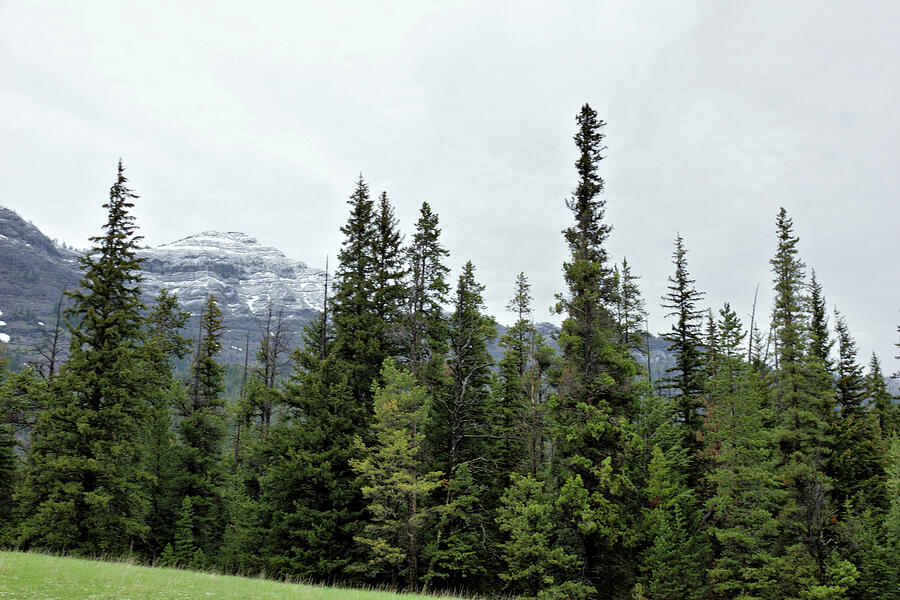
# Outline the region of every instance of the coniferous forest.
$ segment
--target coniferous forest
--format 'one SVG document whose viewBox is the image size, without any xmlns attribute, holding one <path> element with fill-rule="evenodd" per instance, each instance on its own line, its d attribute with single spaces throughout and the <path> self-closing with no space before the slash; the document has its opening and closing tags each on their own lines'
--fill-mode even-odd
<svg viewBox="0 0 900 600">
<path fill-rule="evenodd" d="M 419 591 L 449 590 L 488 596 L 582 599 L 900 599 L 900 408 L 888 391 L 878 357 L 860 357 L 848 322 L 829 306 L 784 208 L 773 218 L 771 266 L 772 311 L 743 322 L 729 305 L 708 307 L 689 270 L 689 240 L 675 237 L 665 308 L 671 325 L 665 336 L 677 363 L 662 381 L 648 377 L 645 299 L 626 258 L 609 255 L 603 179 L 600 174 L 605 123 L 585 104 L 576 117 L 574 191 L 566 202 L 546 209 L 571 212 L 570 226 L 562 232 L 569 251 L 555 308 L 563 322 L 555 343 L 536 332 L 527 273 L 510 273 L 509 327 L 498 340 L 504 356 L 495 362 L 487 347 L 497 336 L 495 319 L 486 315 L 477 267 L 470 262 L 452 279 L 438 215 L 424 202 L 414 230 L 402 236 L 388 194 L 372 192 L 362 176 L 353 186 L 336 270 L 328 284 L 324 312 L 293 337 L 275 321 L 266 325 L 236 402 L 224 402 L 224 367 L 218 360 L 224 326 L 216 297 L 208 296 L 196 340 L 183 336 L 189 314 L 164 290 L 150 306 L 141 302 L 140 234 L 132 210 L 137 199 L 120 164 L 106 204 L 107 220 L 81 260 L 81 286 L 69 295 L 65 317 L 72 340 L 66 359 L 15 372 L 0 366 L 0 537 L 3 547 L 89 556 L 124 557 L 182 567 Z M 175 363 L 189 361 L 189 375 L 176 378 Z"/>
</svg>

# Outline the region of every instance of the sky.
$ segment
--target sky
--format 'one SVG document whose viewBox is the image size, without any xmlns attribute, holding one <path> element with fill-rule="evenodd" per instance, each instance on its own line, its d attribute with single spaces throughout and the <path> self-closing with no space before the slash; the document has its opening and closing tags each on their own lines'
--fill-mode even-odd
<svg viewBox="0 0 900 600">
<path fill-rule="evenodd" d="M 564 203 L 576 186 L 575 115 L 586 101 L 606 123 L 606 158 L 601 162 L 611 258 L 626 257 L 640 281 L 654 333 L 669 328 L 659 301 L 666 290 L 674 236 L 683 235 L 691 275 L 714 311 L 727 301 L 747 320 L 758 284 L 760 314 L 770 312 L 775 216 L 782 205 L 794 221 L 801 257 L 817 274 L 830 308 L 841 309 L 859 345 L 863 363 L 874 350 L 888 372 L 900 369 L 895 356 L 900 304 L 896 234 L 900 216 L 900 3 L 891 1 L 621 2 L 364 1 L 150 2 L 0 0 L 0 201 L 61 242 L 84 248 L 105 219 L 102 208 L 120 156 L 139 199 L 133 212 L 147 244 L 158 245 L 206 230 L 242 231 L 316 268 L 338 253 L 354 183 L 361 173 L 375 194 L 386 190 L 408 237 L 424 200 L 439 214 L 454 278 L 468 259 L 475 264 L 489 311 L 502 322 L 513 321 L 505 309 L 517 273 L 525 271 L 532 285 L 536 320 L 560 321 L 549 309 L 564 287 L 561 268 L 567 252 L 560 232 L 572 221 Z"/>
</svg>

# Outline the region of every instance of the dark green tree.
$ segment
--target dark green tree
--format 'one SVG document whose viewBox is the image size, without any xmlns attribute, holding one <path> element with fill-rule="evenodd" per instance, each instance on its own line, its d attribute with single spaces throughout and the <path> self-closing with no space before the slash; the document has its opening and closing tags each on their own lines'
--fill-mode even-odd
<svg viewBox="0 0 900 600">
<path fill-rule="evenodd" d="M 530 286 L 524 272 L 516 277 L 514 296 L 506 308 L 517 315 L 517 321 L 500 338 L 499 345 L 505 350 L 503 358 L 499 362 L 489 409 L 493 435 L 496 440 L 496 470 L 500 487 L 505 488 L 512 472 L 532 471 L 529 458 L 535 458 L 538 435 L 537 429 L 538 421 L 542 420 L 537 413 L 538 407 L 531 402 L 532 396 L 529 383 L 532 358 L 530 345 L 536 333 L 530 319 L 531 303 Z M 530 427 L 532 419 L 536 421 L 534 427 Z"/>
<path fill-rule="evenodd" d="M 871 402 L 871 408 L 878 417 L 880 427 L 885 438 L 889 440 L 891 436 L 900 432 L 900 406 L 893 402 L 893 398 L 888 390 L 887 383 L 877 356 L 873 353 L 869 363 L 869 369 L 866 376 L 867 396 Z"/>
<path fill-rule="evenodd" d="M 393 208 L 385 192 L 381 192 L 375 214 L 375 233 L 373 241 L 374 245 L 372 253 L 374 261 L 373 280 L 373 300 L 380 344 L 386 356 L 396 356 L 402 352 L 402 332 L 404 303 L 407 293 L 405 282 L 406 270 L 403 242 Z"/>
<path fill-rule="evenodd" d="M 792 568 L 780 573 L 779 593 L 791 598 L 818 586 L 827 586 L 829 580 L 827 559 L 832 545 L 828 525 L 835 513 L 832 497 L 833 481 L 825 472 L 833 444 L 829 432 L 834 413 L 834 403 L 830 380 L 820 360 L 809 354 L 809 315 L 807 299 L 804 295 L 804 265 L 797 255 L 798 238 L 793 234 L 793 222 L 782 207 L 776 221 L 777 250 L 770 262 L 774 276 L 773 338 L 777 346 L 774 389 L 774 404 L 781 417 L 777 432 L 779 451 L 778 475 L 788 484 L 789 492 L 780 512 L 782 556 Z"/>
<path fill-rule="evenodd" d="M 81 259 L 83 275 L 79 289 L 71 293 L 72 306 L 69 310 L 71 341 L 69 360 L 63 369 L 60 385 L 35 427 L 22 496 L 24 514 L 28 515 L 20 526 L 19 540 L 23 547 L 37 547 L 89 554 L 123 554 L 139 543 L 148 531 L 146 520 L 149 507 L 146 490 L 149 479 L 145 461 L 147 420 L 151 408 L 148 371 L 139 367 L 144 336 L 140 287 L 140 260 L 136 255 L 139 240 L 131 211 L 135 195 L 128 187 L 120 161 L 116 181 L 110 190 L 104 234 L 92 238 L 94 248 Z"/>
<path fill-rule="evenodd" d="M 668 317 L 675 317 L 671 330 L 662 335 L 675 355 L 675 366 L 667 371 L 668 378 L 663 385 L 674 392 L 674 401 L 676 408 L 676 418 L 683 428 L 682 446 L 686 449 L 694 462 L 691 468 L 690 486 L 696 486 L 702 469 L 699 459 L 702 446 L 697 434 L 701 424 L 700 410 L 704 388 L 705 362 L 702 334 L 703 311 L 696 306 L 704 294 L 696 290 L 687 268 L 686 250 L 680 233 L 675 239 L 675 248 L 672 261 L 675 267 L 675 274 L 669 277 L 668 293 L 663 297 L 663 307 L 669 309 Z"/>
<path fill-rule="evenodd" d="M 615 313 L 617 325 L 617 342 L 632 352 L 646 352 L 646 348 L 648 333 L 645 327 L 647 312 L 637 281 L 641 278 L 633 273 L 627 259 L 623 258 L 621 268 L 615 267 L 615 273 L 617 288 Z"/>
<path fill-rule="evenodd" d="M 444 384 L 443 363 L 447 353 L 448 326 L 443 307 L 448 303 L 450 288 L 446 278 L 450 271 L 443 262 L 449 253 L 440 243 L 440 231 L 437 218 L 426 201 L 422 205 L 412 241 L 407 250 L 407 258 L 409 281 L 406 318 L 407 340 L 409 348 L 406 353 L 412 372 L 434 392 Z"/>
<path fill-rule="evenodd" d="M 149 530 L 144 551 L 150 556 L 157 556 L 173 538 L 175 523 L 180 505 L 174 486 L 178 467 L 172 416 L 173 407 L 184 401 L 185 395 L 184 385 L 173 376 L 174 361 L 183 359 L 190 350 L 190 340 L 181 334 L 190 316 L 187 311 L 182 310 L 176 297 L 163 288 L 158 294 L 147 318 L 147 342 L 143 349 L 148 370 L 153 379 L 150 414 L 148 418 L 147 469 L 152 478 L 148 488 L 150 510 L 147 519 Z"/>
<path fill-rule="evenodd" d="M 221 340 L 224 329 L 221 310 L 215 297 L 210 294 L 201 312 L 199 339 L 192 366 L 188 393 L 178 408 L 180 419 L 178 430 L 180 442 L 178 453 L 179 472 L 175 485 L 181 508 L 177 525 L 175 544 L 175 558 L 181 563 L 196 567 L 210 567 L 221 545 L 226 513 L 224 495 L 226 478 L 223 460 L 223 446 L 226 430 L 222 401 L 224 367 L 216 361 L 222 349 Z"/>
<path fill-rule="evenodd" d="M 612 597 L 630 588 L 634 559 L 625 539 L 635 502 L 626 462 L 626 450 L 633 434 L 630 427 L 636 404 L 635 386 L 638 369 L 626 348 L 616 342 L 615 306 L 616 302 L 616 280 L 608 264 L 606 241 L 611 228 L 604 222 L 605 202 L 600 198 L 604 185 L 597 171 L 603 148 L 603 123 L 592 108 L 585 104 L 576 118 L 578 129 L 574 139 L 580 154 L 576 166 L 580 180 L 567 205 L 576 220 L 573 226 L 563 231 L 571 256 L 562 267 L 569 294 L 559 295 L 556 310 L 566 315 L 559 337 L 563 363 L 558 396 L 552 408 L 551 438 L 554 445 L 554 473 L 559 487 L 557 506 L 567 518 L 558 523 L 559 539 L 565 554 L 575 556 L 578 564 L 570 571 L 569 594 L 601 593 L 601 597 Z"/>
<path fill-rule="evenodd" d="M 811 356 L 819 360 L 830 373 L 834 366 L 830 358 L 830 353 L 834 343 L 830 336 L 828 323 L 826 303 L 821 284 L 818 283 L 815 270 L 812 268 L 809 289 L 810 325 L 809 330 L 810 343 L 809 352 Z"/>
</svg>

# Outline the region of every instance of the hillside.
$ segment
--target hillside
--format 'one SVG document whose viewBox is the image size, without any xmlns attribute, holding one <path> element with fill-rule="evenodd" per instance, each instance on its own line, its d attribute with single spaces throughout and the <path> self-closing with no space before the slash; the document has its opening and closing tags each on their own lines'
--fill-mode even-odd
<svg viewBox="0 0 900 600">
<path fill-rule="evenodd" d="M 21 600 L 117 600 L 125 598 L 152 598 L 156 600 L 190 600 L 214 598 L 218 600 L 424 600 L 437 597 L 376 591 L 323 587 L 279 582 L 255 578 L 228 576 L 166 568 L 154 568 L 114 562 L 105 562 L 18 552 L 0 552 L 0 597 Z"/>
</svg>

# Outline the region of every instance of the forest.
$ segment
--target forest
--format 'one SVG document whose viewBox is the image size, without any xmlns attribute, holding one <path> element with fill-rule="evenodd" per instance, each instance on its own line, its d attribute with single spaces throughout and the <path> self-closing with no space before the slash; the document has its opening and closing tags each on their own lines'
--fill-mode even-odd
<svg viewBox="0 0 900 600">
<path fill-rule="evenodd" d="M 512 324 L 498 340 L 504 356 L 496 362 L 488 351 L 497 323 L 486 312 L 476 267 L 470 261 L 452 281 L 438 217 L 425 202 L 407 243 L 386 192 L 373 193 L 361 175 L 352 190 L 337 267 L 328 281 L 324 311 L 300 333 L 297 348 L 272 310 L 235 402 L 225 402 L 221 311 L 214 295 L 207 298 L 196 340 L 183 336 L 189 315 L 166 289 L 148 306 L 141 301 L 140 235 L 132 211 L 138 195 L 129 188 L 121 161 L 106 204 L 107 221 L 82 259 L 81 287 L 70 293 L 64 319 L 72 340 L 66 356 L 46 352 L 36 366 L 16 371 L 0 365 L 0 547 L 85 556 L 124 557 L 159 565 L 413 591 L 449 591 L 484 596 L 554 599 L 900 599 L 900 406 L 891 395 L 878 357 L 861 358 L 845 317 L 827 307 L 825 292 L 805 263 L 791 218 L 783 207 L 776 216 L 770 258 L 773 305 L 744 323 L 729 305 L 708 308 L 689 271 L 687 241 L 675 237 L 668 291 L 662 301 L 672 325 L 664 336 L 677 363 L 661 380 L 648 376 L 645 301 L 627 259 L 609 254 L 603 179 L 600 174 L 605 124 L 587 103 L 576 116 L 574 190 L 565 203 L 546 210 L 570 210 L 572 223 L 562 233 L 569 251 L 555 308 L 563 322 L 555 341 L 535 331 L 528 274 L 510 274 Z"/>
</svg>

